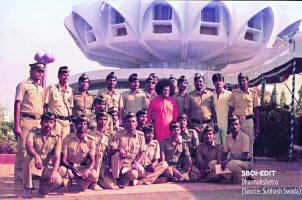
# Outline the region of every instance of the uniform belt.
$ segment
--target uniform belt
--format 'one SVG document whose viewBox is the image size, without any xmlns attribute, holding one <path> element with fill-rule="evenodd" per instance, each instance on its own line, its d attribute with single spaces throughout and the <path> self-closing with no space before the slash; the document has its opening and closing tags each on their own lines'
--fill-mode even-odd
<svg viewBox="0 0 302 200">
<path fill-rule="evenodd" d="M 240 120 L 246 120 L 254 118 L 253 117 L 253 115 L 245 115 L 247 116 L 243 115 L 240 115 L 238 116 Z"/>
<path fill-rule="evenodd" d="M 244 118 L 246 118 L 246 120 L 254 118 L 253 117 L 253 115 L 248 115 Z"/>
<path fill-rule="evenodd" d="M 68 120 L 69 121 L 71 119 L 70 116 L 56 116 L 57 119 L 64 120 Z"/>
<path fill-rule="evenodd" d="M 40 120 L 41 118 L 41 116 L 37 116 L 26 113 L 21 113 L 21 117 L 24 117 L 29 118 L 35 120 Z"/>
<path fill-rule="evenodd" d="M 211 119 L 200 121 L 202 120 L 191 119 L 192 122 L 199 124 L 204 124 L 208 123 L 212 121 Z"/>
</svg>

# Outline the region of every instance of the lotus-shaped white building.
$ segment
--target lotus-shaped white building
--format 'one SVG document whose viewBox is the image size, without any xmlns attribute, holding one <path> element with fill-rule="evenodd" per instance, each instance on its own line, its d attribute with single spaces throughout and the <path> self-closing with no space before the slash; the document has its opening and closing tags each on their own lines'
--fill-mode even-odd
<svg viewBox="0 0 302 200">
<path fill-rule="evenodd" d="M 247 71 L 252 65 L 254 73 L 262 73 L 266 64 L 271 66 L 283 64 L 279 57 L 283 53 L 284 63 L 287 59 L 284 55 L 291 56 L 292 48 L 287 40 L 297 33 L 301 18 L 291 12 L 290 8 L 279 5 L 278 2 L 267 2 L 263 1 L 255 2 L 219 1 L 176 1 L 154 0 L 93 0 L 73 7 L 72 12 L 65 20 L 65 26 L 78 46 L 88 59 L 96 61 L 106 66 L 113 66 L 123 68 L 179 68 L 198 69 L 214 71 L 222 70 L 230 72 Z M 261 69 L 257 67 L 261 64 Z"/>
</svg>

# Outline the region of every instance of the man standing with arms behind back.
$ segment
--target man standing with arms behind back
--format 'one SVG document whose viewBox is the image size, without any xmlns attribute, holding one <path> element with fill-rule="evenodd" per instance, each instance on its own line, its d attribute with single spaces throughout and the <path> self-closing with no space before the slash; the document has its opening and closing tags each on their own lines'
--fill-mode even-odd
<svg viewBox="0 0 302 200">
<path fill-rule="evenodd" d="M 213 95 L 215 107 L 216 112 L 217 116 L 218 132 L 216 133 L 215 140 L 224 147 L 227 132 L 228 118 L 229 105 L 228 104 L 231 96 L 231 92 L 224 89 L 224 78 L 222 74 L 218 73 L 217 73 L 212 76 L 212 80 L 215 87 L 214 93 Z"/>
<path fill-rule="evenodd" d="M 193 128 L 198 132 L 199 136 L 199 141 L 202 141 L 202 136 L 203 130 L 207 125 L 213 127 L 213 122 L 214 124 L 214 129 L 216 133 L 218 128 L 217 124 L 217 120 L 214 102 L 213 97 L 213 93 L 209 90 L 205 88 L 205 80 L 204 76 L 199 73 L 196 73 L 194 79 L 195 90 L 189 93 L 187 98 L 185 100 L 184 111 L 187 115 L 188 117 L 188 121 L 192 128 Z"/>
<path fill-rule="evenodd" d="M 177 104 L 178 109 L 178 113 L 180 114 L 184 113 L 184 107 L 185 97 L 186 99 L 188 95 L 187 92 L 188 82 L 184 75 L 182 75 L 177 81 L 178 93 L 174 95 L 174 98 Z"/>
<path fill-rule="evenodd" d="M 144 92 L 140 90 L 139 91 L 140 81 L 136 73 L 132 74 L 131 74 L 128 79 L 129 88 L 130 90 L 123 92 L 122 97 L 123 95 L 123 100 L 124 110 L 123 108 L 124 113 L 123 116 L 130 112 L 136 113 L 144 108 L 147 108 L 146 96 Z"/>
<path fill-rule="evenodd" d="M 73 104 L 72 115 L 75 117 L 77 117 L 83 114 L 87 116 L 92 115 L 92 109 L 94 98 L 92 94 L 90 94 L 88 90 L 89 88 L 90 81 L 88 76 L 84 73 L 79 77 L 78 84 L 78 91 L 75 92 L 73 100 Z"/>
<path fill-rule="evenodd" d="M 70 117 L 73 105 L 73 92 L 71 87 L 69 87 L 67 83 L 69 79 L 69 70 L 67 66 L 63 66 L 59 68 L 58 75 L 59 83 L 54 85 L 47 88 L 44 107 L 44 111 L 46 112 L 48 111 L 53 113 L 56 117 L 56 128 L 55 132 L 61 136 L 62 140 L 64 139 L 66 135 L 70 132 Z"/>
<path fill-rule="evenodd" d="M 241 72 L 238 76 L 238 82 L 240 89 L 233 90 L 229 104 L 230 108 L 228 113 L 229 119 L 233 115 L 239 116 L 240 123 L 241 127 L 241 131 L 250 137 L 250 152 L 253 160 L 253 145 L 255 138 L 259 133 L 259 111 L 260 101 L 256 90 L 252 89 L 248 87 L 248 76 Z M 256 124 L 254 133 L 254 126 L 253 117 L 255 117 Z M 230 124 L 228 126 L 230 129 Z"/>
<path fill-rule="evenodd" d="M 25 81 L 19 84 L 16 89 L 16 93 L 14 111 L 14 124 L 15 122 L 14 131 L 15 134 L 18 138 L 18 144 L 16 157 L 15 162 L 14 177 L 15 189 L 23 189 L 23 164 L 26 153 L 25 145 L 26 139 L 28 134 L 31 129 L 36 127 L 40 128 L 40 119 L 43 112 L 43 89 L 41 86 L 41 80 L 43 75 L 44 69 L 44 64 L 40 63 L 29 64 L 30 68 L 30 77 Z"/>
<path fill-rule="evenodd" d="M 119 117 L 121 123 L 122 118 L 122 114 L 123 104 L 122 94 L 115 90 L 115 88 L 117 84 L 117 78 L 113 71 L 106 76 L 106 82 L 107 90 L 99 90 L 97 96 L 103 96 L 107 105 L 108 110 L 109 108 L 114 107 L 118 109 Z M 120 124 L 116 124 L 119 126 L 120 126 Z M 106 111 L 107 113 L 107 110 Z"/>
</svg>

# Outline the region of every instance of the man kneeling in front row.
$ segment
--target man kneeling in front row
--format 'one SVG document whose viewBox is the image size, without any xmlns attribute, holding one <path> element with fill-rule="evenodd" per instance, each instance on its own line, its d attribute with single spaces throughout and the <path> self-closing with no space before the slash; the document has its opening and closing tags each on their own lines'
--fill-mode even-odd
<svg viewBox="0 0 302 200">
<path fill-rule="evenodd" d="M 159 162 L 160 154 L 160 148 L 159 144 L 157 140 L 154 140 L 154 129 L 152 124 L 148 124 L 142 128 L 143 133 L 144 132 L 146 147 L 145 157 L 144 158 L 141 165 L 139 165 L 138 169 L 139 177 L 142 179 L 138 181 L 137 185 L 144 184 L 148 185 L 155 182 L 160 183 L 166 182 L 168 180 L 164 177 L 160 177 L 162 178 L 158 179 L 159 176 L 162 175 L 165 170 L 168 166 L 167 162 L 163 161 Z"/>
<path fill-rule="evenodd" d="M 220 180 L 220 176 L 215 173 L 215 166 L 222 158 L 222 145 L 218 144 L 215 140 L 215 136 L 213 127 L 208 126 L 207 125 L 203 131 L 202 138 L 203 136 L 203 141 L 197 148 L 197 165 L 199 168 L 200 175 L 200 179 L 201 181 L 210 182 L 216 182 Z"/>
<path fill-rule="evenodd" d="M 180 124 L 175 121 L 170 124 L 170 138 L 167 138 L 163 139 L 160 145 L 161 155 L 161 159 L 162 161 L 166 161 L 169 165 L 165 171 L 164 174 L 168 179 L 168 180 L 175 181 L 189 181 L 189 174 L 191 170 L 192 164 L 192 162 L 190 154 L 189 149 L 186 144 L 182 139 L 180 135 L 181 133 Z"/>
<path fill-rule="evenodd" d="M 226 167 L 232 172 L 232 178 L 234 183 L 239 183 L 241 182 L 241 178 L 242 170 L 247 170 L 251 169 L 252 165 L 250 161 L 251 161 L 251 156 L 249 151 L 250 147 L 250 140 L 249 136 L 240 131 L 241 126 L 240 123 L 239 118 L 235 116 L 234 116 L 230 118 L 230 125 L 231 133 L 226 136 L 225 147 L 224 145 L 223 156 L 224 160 L 220 163 L 223 171 Z M 230 178 L 229 174 L 223 174 L 223 176 L 224 176 L 228 179 Z M 230 151 L 230 156 L 228 159 L 227 156 Z"/>
<path fill-rule="evenodd" d="M 43 114 L 41 118 L 41 129 L 32 129 L 27 137 L 26 146 L 27 153 L 23 167 L 24 185 L 25 194 L 22 196 L 25 198 L 31 198 L 33 197 L 32 193 L 33 187 L 32 177 L 33 167 L 42 170 L 43 168 L 42 174 L 40 178 L 38 195 L 42 196 L 55 189 L 62 184 L 62 179 L 58 171 L 60 163 L 61 144 L 62 144 L 60 135 L 54 133 L 55 118 L 54 114 L 48 112 Z M 50 162 L 53 156 L 53 166 Z"/>
<path fill-rule="evenodd" d="M 96 148 L 94 138 L 86 134 L 88 127 L 88 118 L 84 115 L 80 115 L 75 121 L 76 134 L 70 134 L 65 137 L 63 141 L 62 150 L 62 164 L 64 165 L 59 168 L 59 172 L 63 179 L 63 183 L 66 191 L 68 191 L 72 183 L 72 180 L 75 180 L 79 185 L 81 190 L 84 191 L 91 185 L 96 187 L 98 178 L 97 172 L 94 170 L 95 162 L 95 152 Z M 96 189 L 92 187 L 91 189 Z"/>
</svg>

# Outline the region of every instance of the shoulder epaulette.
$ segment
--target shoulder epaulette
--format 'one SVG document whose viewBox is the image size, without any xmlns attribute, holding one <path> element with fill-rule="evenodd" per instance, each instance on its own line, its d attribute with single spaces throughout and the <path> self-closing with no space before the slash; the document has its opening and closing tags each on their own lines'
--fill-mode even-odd
<svg viewBox="0 0 302 200">
<path fill-rule="evenodd" d="M 196 133 L 198 132 L 194 129 L 188 129 L 189 132 L 196 132 Z"/>
<path fill-rule="evenodd" d="M 154 139 L 155 140 L 152 140 L 153 143 L 158 144 L 160 143 L 158 141 Z"/>
<path fill-rule="evenodd" d="M 136 132 L 140 135 L 144 136 L 144 133 L 140 131 L 137 130 Z"/>
<path fill-rule="evenodd" d="M 240 92 L 240 89 L 235 89 L 231 92 L 237 93 Z"/>
<path fill-rule="evenodd" d="M 91 140 L 94 140 L 94 137 L 90 135 L 86 134 L 87 138 Z"/>
</svg>

